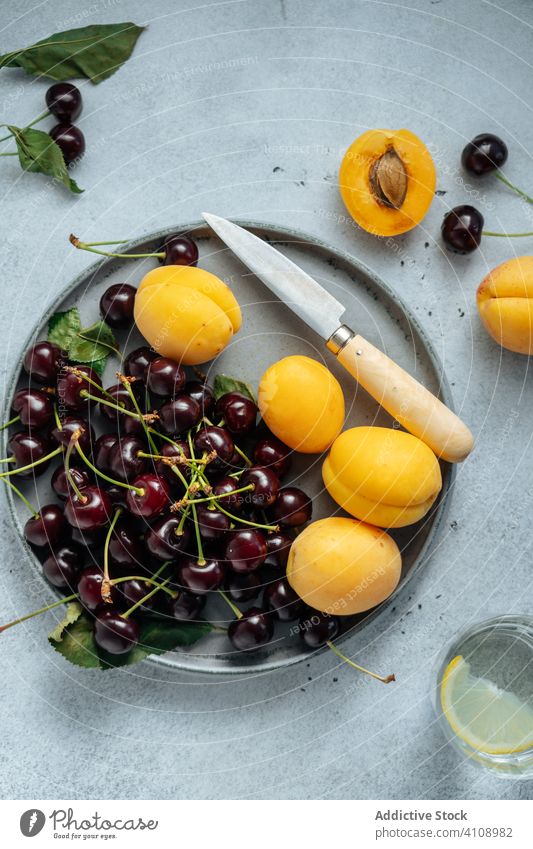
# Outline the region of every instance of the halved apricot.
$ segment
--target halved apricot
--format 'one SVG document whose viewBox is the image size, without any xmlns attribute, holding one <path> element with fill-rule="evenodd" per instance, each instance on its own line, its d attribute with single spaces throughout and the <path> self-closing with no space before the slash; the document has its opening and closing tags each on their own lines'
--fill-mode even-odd
<svg viewBox="0 0 533 849">
<path fill-rule="evenodd" d="M 394 236 L 405 232 L 416 226 L 426 215 L 434 196 L 436 184 L 436 172 L 434 163 L 428 149 L 416 135 L 405 129 L 395 130 L 378 129 L 367 131 L 354 141 L 345 154 L 339 171 L 339 187 L 345 205 L 356 222 L 366 231 L 379 236 Z"/>
</svg>

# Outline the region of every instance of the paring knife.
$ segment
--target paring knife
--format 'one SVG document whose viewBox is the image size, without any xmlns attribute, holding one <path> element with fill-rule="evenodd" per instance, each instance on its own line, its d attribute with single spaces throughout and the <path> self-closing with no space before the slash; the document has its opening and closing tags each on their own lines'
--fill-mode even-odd
<svg viewBox="0 0 533 849">
<path fill-rule="evenodd" d="M 379 404 L 383 406 L 402 426 L 425 442 L 437 455 L 450 462 L 458 462 L 466 458 L 474 444 L 473 436 L 467 426 L 433 394 L 386 355 L 341 322 L 346 308 L 309 275 L 279 251 L 245 229 L 227 220 L 212 214 L 203 213 L 204 220 L 241 261 L 278 297 L 326 341 L 326 346 L 349 372 Z"/>
</svg>

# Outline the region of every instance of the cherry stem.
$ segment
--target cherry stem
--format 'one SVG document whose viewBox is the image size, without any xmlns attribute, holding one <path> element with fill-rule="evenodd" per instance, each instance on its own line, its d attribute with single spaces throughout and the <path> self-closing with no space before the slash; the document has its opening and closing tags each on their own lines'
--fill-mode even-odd
<svg viewBox="0 0 533 849">
<path fill-rule="evenodd" d="M 386 684 L 396 680 L 394 674 L 384 677 L 382 677 L 363 667 L 357 664 L 341 652 L 329 639 L 326 644 L 341 660 L 357 670 L 364 673 L 381 682 Z"/>
<path fill-rule="evenodd" d="M 36 520 L 39 516 L 39 512 L 35 510 L 35 509 L 28 500 L 18 488 L 7 478 L 3 478 L 3 482 L 9 486 L 16 494 L 22 501 L 33 515 Z"/>
<path fill-rule="evenodd" d="M 0 431 L 4 430 L 5 429 L 11 425 L 19 421 L 20 419 L 20 415 L 17 415 L 17 416 L 6 422 L 2 425 L 0 427 Z"/>
<path fill-rule="evenodd" d="M 220 499 L 229 497 L 243 492 L 250 491 L 255 489 L 255 485 L 253 483 L 243 487 L 226 493 L 222 493 L 219 495 L 210 495 L 205 497 L 191 500 L 186 503 L 193 504 L 197 504 Z"/>
<path fill-rule="evenodd" d="M 234 604 L 224 591 L 218 590 L 219 595 L 222 597 L 229 606 L 236 617 L 238 619 L 242 618 L 243 615 L 239 608 Z"/>
<path fill-rule="evenodd" d="M 195 533 L 198 551 L 198 566 L 204 566 L 206 562 L 204 555 L 197 515 L 195 504 L 191 503 Z M 188 442 L 192 460 L 196 460 L 191 432 L 189 429 L 188 436 Z M 186 490 L 186 497 L 192 484 L 188 484 L 177 468 L 176 466 L 171 467 L 182 477 L 185 482 Z M 197 473 L 196 477 L 201 476 L 200 468 L 197 468 Z"/>
<path fill-rule="evenodd" d="M 122 508 L 118 508 L 115 513 L 109 527 L 106 537 L 104 547 L 104 567 L 103 571 L 104 577 L 101 586 L 101 592 L 102 600 L 106 603 L 112 603 L 111 592 L 111 587 L 109 575 L 109 545 L 112 534 L 118 520 L 122 512 Z"/>
<path fill-rule="evenodd" d="M 161 589 L 171 597 L 175 598 L 177 593 L 158 583 L 152 578 L 140 575 L 132 575 L 130 576 L 124 576 L 119 578 L 111 579 L 110 584 L 114 586 L 129 580 L 137 580 L 154 585 L 159 589 Z"/>
<path fill-rule="evenodd" d="M 533 204 L 533 198 L 518 187 L 509 181 L 500 171 L 496 171 L 495 174 L 496 178 L 498 179 L 517 194 L 529 203 Z"/>
<path fill-rule="evenodd" d="M 48 110 L 40 115 L 30 123 L 22 129 L 26 129 L 30 128 L 51 114 Z M 0 137 L 0 142 L 6 141 L 15 137 L 13 133 L 9 133 L 9 134 L 1 138 Z M 4 155 L 19 155 L 16 153 L 12 154 L 1 154 Z"/>
<path fill-rule="evenodd" d="M 128 253 L 116 253 L 99 250 L 96 246 L 101 245 L 107 245 L 120 244 L 124 243 L 123 241 L 113 242 L 102 242 L 86 243 L 81 241 L 71 233 L 69 240 L 74 247 L 96 254 L 113 258 L 128 259 L 147 258 L 152 257 L 164 259 L 166 255 L 165 252 L 140 253 L 136 254 Z"/>
<path fill-rule="evenodd" d="M 0 627 L 0 633 L 14 626 L 57 607 L 77 599 L 79 594 L 75 593 L 48 605 L 38 609 L 30 613 L 16 619 Z"/>
<path fill-rule="evenodd" d="M 91 394 L 91 393 L 86 390 L 81 390 L 80 395 L 88 399 L 96 402 L 110 407 L 116 410 L 120 413 L 134 418 L 138 420 L 143 417 L 134 412 L 128 410 L 122 407 L 115 403 Z"/>
<path fill-rule="evenodd" d="M 16 461 L 16 459 L 13 455 L 12 457 L 4 458 L 0 459 L 0 463 L 12 463 Z"/>
<path fill-rule="evenodd" d="M 70 466 L 70 457 L 75 447 L 77 447 L 79 452 L 79 438 L 83 432 L 83 428 L 79 428 L 73 432 L 69 440 L 69 442 L 65 456 L 64 463 L 66 475 L 69 483 L 78 498 L 82 503 L 86 503 L 87 497 L 82 494 L 75 481 Z"/>
<path fill-rule="evenodd" d="M 131 387 L 131 381 L 124 375 L 117 372 L 116 375 L 118 379 L 126 389 L 137 414 L 138 414 L 144 431 L 148 441 L 153 451 L 157 451 L 157 447 L 151 435 L 144 419 L 133 391 Z"/>
<path fill-rule="evenodd" d="M 63 426 L 60 418 L 57 406 L 58 405 L 54 403 L 53 409 L 54 411 L 54 418 L 56 425 L 56 426 L 59 430 L 63 430 Z"/>
<path fill-rule="evenodd" d="M 223 508 L 221 504 L 217 503 L 217 508 L 223 513 L 233 520 L 234 522 L 261 529 L 268 531 L 272 531 L 276 532 L 280 530 L 278 525 L 271 525 L 258 523 L 248 520 L 246 520 L 240 516 L 236 516 Z"/>
<path fill-rule="evenodd" d="M 253 464 L 252 462 L 244 452 L 234 443 L 234 449 L 237 454 L 243 459 L 244 459 L 248 466 L 252 466 Z"/>
<path fill-rule="evenodd" d="M 78 442 L 77 450 L 80 456 L 84 462 L 92 472 L 107 482 L 114 485 L 136 492 L 137 495 L 142 496 L 144 493 L 144 489 L 140 487 L 136 487 L 130 484 L 120 481 L 115 480 L 105 474 L 95 467 L 91 461 L 88 458 Z"/>
<path fill-rule="evenodd" d="M 49 454 L 41 458 L 33 463 L 5 472 L 0 473 L 0 477 L 5 477 L 17 474 L 31 469 L 51 459 L 61 453 L 63 449 L 61 445 L 59 447 Z"/>
<path fill-rule="evenodd" d="M 81 381 L 85 381 L 108 397 L 111 401 L 116 403 L 112 395 L 104 389 L 95 381 L 76 366 L 66 366 L 65 371 L 72 373 L 81 379 Z M 116 354 L 116 349 L 111 346 L 106 346 L 111 348 Z M 105 345 L 99 339 L 98 344 Z M 77 334 L 81 336 L 81 332 Z M 87 341 L 95 341 L 90 339 Z"/>
<path fill-rule="evenodd" d="M 137 609 L 157 593 L 160 589 L 164 589 L 166 585 L 170 580 L 170 577 L 155 586 L 147 595 L 146 595 L 138 601 L 124 613 L 121 616 L 126 619 Z M 155 580 L 161 573 L 172 561 L 168 560 L 152 575 Z"/>
<path fill-rule="evenodd" d="M 483 230 L 482 233 L 483 236 L 500 237 L 510 238 L 521 237 L 529 237 L 533 236 L 533 232 L 510 233 L 506 233 L 490 231 Z"/>
</svg>

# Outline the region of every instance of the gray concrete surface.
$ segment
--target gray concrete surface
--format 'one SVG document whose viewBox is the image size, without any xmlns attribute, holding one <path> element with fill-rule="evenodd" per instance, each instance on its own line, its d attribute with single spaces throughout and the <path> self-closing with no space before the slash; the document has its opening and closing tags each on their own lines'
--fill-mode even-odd
<svg viewBox="0 0 533 849">
<path fill-rule="evenodd" d="M 438 232 L 444 210 L 473 196 L 491 229 L 531 230 L 532 210 L 491 178 L 472 187 L 458 165 L 462 144 L 476 133 L 492 129 L 510 144 L 507 176 L 532 191 L 530 151 L 533 147 L 531 47 L 533 8 L 529 0 L 404 0 L 280 0 L 115 2 L 3 1 L 0 52 L 20 47 L 57 30 L 91 22 L 130 20 L 150 24 L 129 64 L 101 86 L 83 85 L 85 108 L 80 124 L 87 137 L 87 155 L 75 172 L 86 193 L 76 200 L 38 176 L 21 173 L 14 159 L 2 159 L 1 204 L 2 307 L 0 321 L 3 375 L 8 376 L 21 352 L 22 341 L 44 307 L 91 258 L 68 247 L 69 231 L 88 239 L 129 237 L 197 217 L 202 210 L 297 226 L 357 255 L 377 272 L 410 304 L 439 350 L 460 411 L 478 436 L 477 450 L 459 471 L 447 528 L 438 551 L 410 592 L 352 646 L 359 660 L 379 670 L 396 671 L 398 683 L 385 688 L 339 664 L 331 653 L 280 673 L 244 680 L 221 681 L 176 674 L 146 664 L 121 672 L 86 672 L 68 665 L 47 647 L 47 617 L 1 636 L 1 722 L 0 784 L 2 797 L 153 798 L 529 798 L 527 783 L 499 781 L 464 762 L 448 747 L 435 724 L 430 701 L 435 655 L 457 629 L 500 612 L 531 612 L 531 447 L 533 404 L 528 359 L 499 351 L 481 328 L 475 309 L 475 288 L 489 268 L 517 253 L 531 252 L 531 241 L 485 240 L 476 255 L 459 259 L 443 251 Z M 421 228 L 387 245 L 352 226 L 337 193 L 336 174 L 343 151 L 361 131 L 374 126 L 408 127 L 432 145 L 439 173 L 437 197 Z M 0 619 L 32 608 L 31 574 L 3 510 Z M 5 69 L 0 73 L 1 122 L 23 124 L 41 111 L 46 84 Z"/>
</svg>

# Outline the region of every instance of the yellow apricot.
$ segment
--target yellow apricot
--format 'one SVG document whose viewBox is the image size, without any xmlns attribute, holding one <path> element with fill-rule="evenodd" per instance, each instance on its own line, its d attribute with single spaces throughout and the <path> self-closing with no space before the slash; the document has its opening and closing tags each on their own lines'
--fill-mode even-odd
<svg viewBox="0 0 533 849">
<path fill-rule="evenodd" d="M 200 364 L 214 358 L 224 349 L 241 325 L 241 314 L 239 306 L 229 287 L 214 275 L 202 269 L 188 266 L 162 266 L 147 273 L 139 285 L 135 301 L 135 321 L 140 331 L 154 349 L 162 355 L 190 365 Z"/>
<path fill-rule="evenodd" d="M 322 473 L 325 486 L 333 499 L 349 513 L 359 519 L 384 528 L 396 528 L 409 525 L 421 519 L 432 506 L 442 487 L 441 471 L 437 459 L 429 447 L 415 436 L 396 429 L 364 426 L 346 430 L 335 440 L 323 465 Z"/>
<path fill-rule="evenodd" d="M 477 291 L 477 305 L 480 317 L 490 336 L 501 346 L 511 351 L 528 355 L 533 354 L 533 255 L 515 258 L 497 266 L 484 278 Z"/>
<path fill-rule="evenodd" d="M 327 449 L 341 430 L 344 419 L 344 397 L 339 383 L 329 370 L 317 361 L 304 356 L 296 355 L 284 358 L 270 366 L 261 378 L 258 390 L 258 403 L 260 412 L 270 430 L 289 447 L 302 453 L 319 453 Z"/>
<path fill-rule="evenodd" d="M 335 615 L 351 615 L 368 610 L 384 601 L 393 591 L 399 582 L 401 571 L 401 556 L 397 544 L 385 531 L 349 518 L 331 517 L 309 524 L 292 544 L 287 565 L 287 577 L 290 585 L 305 602 L 315 609 Z"/>
</svg>

